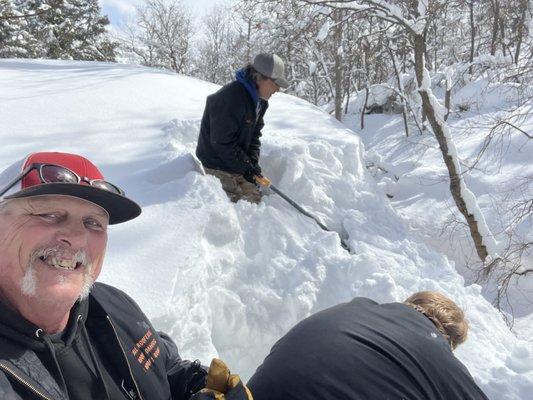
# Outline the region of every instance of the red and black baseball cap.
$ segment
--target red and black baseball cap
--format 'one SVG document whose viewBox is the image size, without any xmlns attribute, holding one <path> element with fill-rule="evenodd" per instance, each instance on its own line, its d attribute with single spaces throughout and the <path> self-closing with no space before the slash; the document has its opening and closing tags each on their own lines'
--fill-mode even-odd
<svg viewBox="0 0 533 400">
<path fill-rule="evenodd" d="M 100 171 L 91 161 L 80 155 L 56 152 L 37 152 L 29 155 L 23 159 L 13 164 L 0 173 L 0 200 L 46 195 L 65 195 L 80 198 L 91 202 L 105 209 L 109 215 L 109 224 L 118 224 L 136 218 L 141 212 L 140 205 L 126 197 L 124 192 L 116 186 L 106 181 Z"/>
</svg>

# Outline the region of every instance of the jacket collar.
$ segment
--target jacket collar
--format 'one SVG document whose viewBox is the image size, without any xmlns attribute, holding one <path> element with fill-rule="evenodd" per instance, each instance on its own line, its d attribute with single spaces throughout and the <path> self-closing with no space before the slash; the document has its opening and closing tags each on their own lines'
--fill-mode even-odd
<svg viewBox="0 0 533 400">
<path fill-rule="evenodd" d="M 259 101 L 259 94 L 255 85 L 252 81 L 249 80 L 245 73 L 245 69 L 243 68 L 236 71 L 236 80 L 242 84 L 246 89 L 250 96 L 255 106 L 256 104 L 256 107 Z"/>
</svg>

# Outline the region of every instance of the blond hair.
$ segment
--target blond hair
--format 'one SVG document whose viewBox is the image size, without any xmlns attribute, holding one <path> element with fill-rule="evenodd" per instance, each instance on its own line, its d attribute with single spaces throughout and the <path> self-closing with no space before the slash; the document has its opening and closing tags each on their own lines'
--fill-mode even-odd
<svg viewBox="0 0 533 400">
<path fill-rule="evenodd" d="M 431 291 L 424 291 L 415 293 L 405 300 L 404 303 L 413 307 L 430 319 L 439 331 L 447 340 L 453 350 L 467 339 L 467 335 L 469 326 L 462 309 L 457 304 L 447 297 L 440 293 Z"/>
</svg>

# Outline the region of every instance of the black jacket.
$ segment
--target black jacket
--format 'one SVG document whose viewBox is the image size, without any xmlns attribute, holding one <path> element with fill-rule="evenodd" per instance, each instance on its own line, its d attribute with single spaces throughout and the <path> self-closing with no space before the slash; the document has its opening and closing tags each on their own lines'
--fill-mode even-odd
<svg viewBox="0 0 533 400">
<path fill-rule="evenodd" d="M 88 298 L 73 308 L 65 337 L 65 345 L 70 346 L 79 342 L 84 333 L 88 333 L 97 353 L 95 365 L 105 368 L 106 376 L 117 380 L 116 385 L 126 399 L 163 400 L 186 400 L 195 392 L 204 387 L 206 373 L 199 363 L 181 360 L 176 346 L 168 336 L 157 332 L 135 302 L 120 290 L 97 282 Z M 72 387 L 72 382 L 64 382 L 64 376 L 76 376 L 68 371 L 62 371 L 57 360 L 58 355 L 50 335 L 45 334 L 31 323 L 4 310 L 0 318 L 0 398 L 12 400 L 48 399 L 65 400 L 69 398 L 65 387 Z M 105 386 L 105 378 L 100 383 Z M 87 399 L 93 398 L 89 393 Z M 103 377 L 99 370 L 98 376 Z"/>
<path fill-rule="evenodd" d="M 226 85 L 213 94 L 207 97 L 206 105 L 202 119 L 196 154 L 205 167 L 235 173 L 243 174 L 250 169 L 251 165 L 257 164 L 259 159 L 261 130 L 264 126 L 263 117 L 268 107 L 268 101 L 258 99 L 260 109 L 259 114 L 256 113 L 256 104 L 248 91 L 240 81 L 235 81 Z"/>
<path fill-rule="evenodd" d="M 248 383 L 255 400 L 383 400 L 388 399 L 393 400 L 486 400 L 485 396 L 473 380 L 466 368 L 453 354 L 449 345 L 430 320 L 409 306 L 400 303 L 380 304 L 365 298 L 355 298 L 354 300 L 322 311 L 302 321 L 276 343 L 269 354 Z"/>
</svg>

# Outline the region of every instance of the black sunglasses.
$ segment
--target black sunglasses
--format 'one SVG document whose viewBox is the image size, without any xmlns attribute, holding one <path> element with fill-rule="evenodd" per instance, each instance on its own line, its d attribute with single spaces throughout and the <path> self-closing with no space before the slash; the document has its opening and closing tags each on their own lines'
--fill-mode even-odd
<svg viewBox="0 0 533 400">
<path fill-rule="evenodd" d="M 33 170 L 37 170 L 41 183 L 65 183 L 78 184 L 82 182 L 87 182 L 90 186 L 118 194 L 123 195 L 126 193 L 116 186 L 104 180 L 98 179 L 90 179 L 86 177 L 81 177 L 74 172 L 67 168 L 59 165 L 38 163 L 34 163 L 29 166 L 13 180 L 7 184 L 4 188 L 0 189 L 0 198 L 16 184 Z"/>
</svg>

